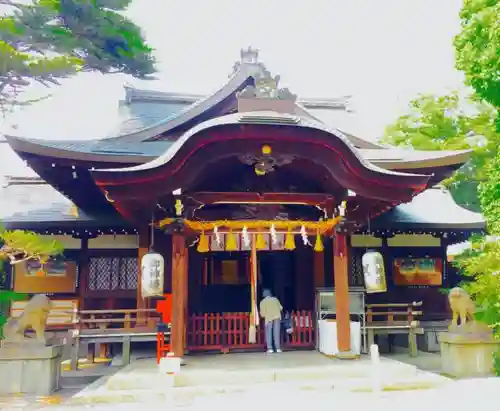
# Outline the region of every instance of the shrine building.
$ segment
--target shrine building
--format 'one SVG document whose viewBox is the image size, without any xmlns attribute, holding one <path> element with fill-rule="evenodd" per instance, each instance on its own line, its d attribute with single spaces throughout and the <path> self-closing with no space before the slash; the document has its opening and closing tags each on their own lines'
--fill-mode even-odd
<svg viewBox="0 0 500 411">
<path fill-rule="evenodd" d="M 466 240 L 472 233 L 484 230 L 483 216 L 459 207 L 440 183 L 468 161 L 471 151 L 422 151 L 385 146 L 339 131 L 332 122 L 332 113 L 348 110 L 345 99 L 306 99 L 280 87 L 278 76 L 273 76 L 259 60 L 257 49 L 244 49 L 227 83 L 209 97 L 126 88 L 119 134 L 85 141 L 52 141 L 11 134 L 5 136 L 11 148 L 40 176 L 36 178 L 11 177 L 3 191 L 14 212 L 2 220 L 6 228 L 29 230 L 58 239 L 65 247 L 64 257 L 55 260 L 41 277 L 35 261 L 14 266 L 11 278 L 13 291 L 49 294 L 55 301 L 69 301 L 80 310 L 153 310 L 159 297 L 145 297 L 140 259 L 151 250 L 163 256 L 164 264 L 161 293 L 172 297 L 172 350 L 178 357 L 192 351 L 264 348 L 257 307 L 263 289 L 270 289 L 280 300 L 286 312 L 292 313 L 302 334 L 290 336 L 284 348 L 313 348 L 315 344 L 318 290 L 334 291 L 339 352 L 351 351 L 350 320 L 350 291 L 366 289 L 362 258 L 367 252 L 379 252 L 384 260 L 386 289 L 378 293 L 364 293 L 366 304 L 422 302 L 422 324 L 448 319 L 446 296 L 441 291 L 458 283 L 457 275 L 446 259 L 446 246 Z M 249 343 L 248 330 L 255 325 L 258 341 Z M 31 209 L 21 212 L 21 203 L 31 201 Z M 135 325 L 148 323 L 138 313 Z"/>
</svg>

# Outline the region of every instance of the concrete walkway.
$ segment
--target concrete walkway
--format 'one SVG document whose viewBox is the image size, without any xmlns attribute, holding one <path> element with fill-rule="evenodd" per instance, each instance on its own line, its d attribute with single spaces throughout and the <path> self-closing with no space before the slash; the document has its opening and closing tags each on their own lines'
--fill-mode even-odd
<svg viewBox="0 0 500 411">
<path fill-rule="evenodd" d="M 136 411 L 138 407 L 152 411 L 162 411 L 177 408 L 187 411 L 204 411 L 208 409 L 255 411 L 256 407 L 265 407 L 265 409 L 282 409 L 304 411 L 313 407 L 319 411 L 335 409 L 361 409 L 373 411 L 415 411 L 441 409 L 449 409 L 469 411 L 479 406 L 494 409 L 497 394 L 500 389 L 500 379 L 495 378 L 453 381 L 448 384 L 425 390 L 413 390 L 397 392 L 371 393 L 354 393 L 329 387 L 316 387 L 304 389 L 291 382 L 282 383 L 249 385 L 244 389 L 234 392 L 220 392 L 200 397 L 194 397 L 186 401 L 176 401 L 154 398 L 145 399 L 139 403 L 108 403 L 94 404 L 47 406 L 46 410 L 61 411 L 81 411 L 85 410 L 100 411 Z M 3 408 L 3 410 L 31 410 L 28 408 Z"/>
<path fill-rule="evenodd" d="M 260 390 L 294 390 L 298 392 L 313 390 L 353 392 L 365 392 L 370 390 L 372 385 L 372 364 L 366 356 L 358 360 L 343 360 L 331 359 L 316 352 L 293 352 L 270 355 L 259 353 L 192 356 L 186 358 L 186 364 L 175 379 L 175 388 L 168 392 L 168 385 L 158 369 L 154 359 L 137 360 L 113 375 L 104 377 L 87 387 L 72 398 L 71 404 L 128 403 L 150 401 L 164 401 L 171 397 L 178 403 L 190 404 L 197 398 L 211 397 L 216 394 L 235 394 L 245 392 L 251 387 Z M 418 370 L 416 366 L 381 357 L 381 378 L 384 386 L 395 388 L 429 389 L 448 383 L 448 379 L 432 373 Z"/>
</svg>

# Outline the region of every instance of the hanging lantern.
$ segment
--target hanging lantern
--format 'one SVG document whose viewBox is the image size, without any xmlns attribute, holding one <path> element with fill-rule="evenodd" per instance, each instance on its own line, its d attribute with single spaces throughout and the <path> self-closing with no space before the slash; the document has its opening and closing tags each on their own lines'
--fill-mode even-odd
<svg viewBox="0 0 500 411">
<path fill-rule="evenodd" d="M 205 253 L 209 251 L 209 240 L 204 231 L 202 231 L 200 236 L 197 248 L 197 251 L 201 253 Z"/>
<path fill-rule="evenodd" d="M 141 262 L 141 287 L 142 296 L 145 297 L 163 296 L 164 292 L 164 259 L 162 255 L 151 250 L 143 256 Z"/>
<path fill-rule="evenodd" d="M 295 250 L 296 247 L 295 242 L 295 238 L 293 234 L 292 235 L 291 230 L 289 230 L 286 235 L 284 248 L 286 249 L 284 250 L 291 250 L 289 251 Z"/>
<path fill-rule="evenodd" d="M 385 268 L 383 256 L 378 252 L 374 250 L 369 250 L 362 256 L 362 262 L 366 293 L 378 293 L 387 291 Z"/>
<path fill-rule="evenodd" d="M 238 246 L 236 237 L 232 231 L 230 231 L 226 236 L 226 251 L 238 251 Z"/>
<path fill-rule="evenodd" d="M 324 247 L 322 241 L 321 236 L 318 231 L 317 233 L 314 247 L 314 251 L 317 252 L 322 252 L 324 251 Z"/>
</svg>

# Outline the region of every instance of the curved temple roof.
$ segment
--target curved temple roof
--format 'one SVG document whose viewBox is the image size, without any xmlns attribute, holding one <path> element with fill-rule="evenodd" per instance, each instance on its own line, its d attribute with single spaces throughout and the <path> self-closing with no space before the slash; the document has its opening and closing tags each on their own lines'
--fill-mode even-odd
<svg viewBox="0 0 500 411">
<path fill-rule="evenodd" d="M 231 114 L 207 121 L 193 128 L 180 137 L 163 155 L 148 163 L 127 168 L 90 171 L 96 183 L 121 213 L 128 216 L 132 215 L 137 203 L 132 206 L 129 201 L 149 203 L 180 188 L 184 191 L 201 175 L 208 164 L 225 158 L 248 154 L 259 155 L 259 149 L 264 143 L 273 146 L 273 153 L 308 160 L 321 165 L 340 185 L 357 193 L 363 197 L 385 201 L 395 202 L 408 201 L 416 194 L 427 188 L 431 175 L 403 173 L 386 170 L 375 166 L 364 159 L 350 141 L 339 132 L 330 130 L 322 124 L 315 121 L 290 115 L 259 111 L 255 112 Z"/>
<path fill-rule="evenodd" d="M 113 168 L 132 171 L 153 168 L 170 156 L 175 156 L 190 136 L 202 132 L 208 127 L 230 127 L 241 123 L 241 114 L 234 114 L 238 109 L 238 94 L 248 86 L 255 85 L 258 79 L 277 80 L 277 75 L 273 78 L 262 63 L 258 61 L 258 52 L 250 49 L 242 52 L 241 61 L 236 64 L 232 75 L 226 84 L 210 96 L 204 96 L 141 90 L 126 86 L 126 106 L 127 116 L 121 124 L 117 136 L 84 141 L 55 141 L 39 140 L 7 134 L 6 139 L 19 156 L 28 161 L 33 170 L 82 207 L 89 210 L 109 205 L 95 186 L 89 174 L 92 169 Z M 404 171 L 400 178 L 409 179 L 408 174 L 416 174 L 411 179 L 428 178 L 433 173 L 432 184 L 440 181 L 468 160 L 471 151 L 416 151 L 385 147 L 339 131 L 326 125 L 316 113 L 325 110 L 347 110 L 346 98 L 331 99 L 299 99 L 294 102 L 294 115 L 298 120 L 297 125 L 279 125 L 314 130 L 348 148 L 345 154 L 353 164 L 357 163 L 364 173 L 373 173 L 390 179 L 391 171 Z M 94 177 L 107 181 L 113 173 L 95 172 Z M 91 200 L 81 193 L 94 192 Z M 78 183 L 70 176 L 77 173 Z M 135 165 L 140 168 L 126 169 Z M 263 123 L 259 126 L 274 126 Z M 71 175 L 62 176 L 65 172 Z"/>
<path fill-rule="evenodd" d="M 56 159 L 89 162 L 89 167 L 102 168 L 99 163 L 110 163 L 141 164 L 146 163 L 163 154 L 182 133 L 209 119 L 234 112 L 236 108 L 237 93 L 250 84 L 254 84 L 257 78 L 270 75 L 264 65 L 258 61 L 258 51 L 249 49 L 242 51 L 242 60 L 236 64 L 233 74 L 225 85 L 210 96 L 171 93 L 159 91 L 141 90 L 125 85 L 125 105 L 122 110 L 127 113 L 118 127 L 118 135 L 110 138 L 99 136 L 95 139 L 82 141 L 68 140 L 46 140 L 17 136 L 12 129 L 4 135 L 13 149 L 21 156 L 32 155 L 47 157 L 51 163 Z M 350 142 L 360 149 L 360 154 L 368 161 L 385 169 L 406 170 L 439 167 L 458 167 L 468 160 L 470 151 L 451 152 L 447 151 L 423 151 L 405 150 L 381 146 L 377 144 L 349 134 L 343 133 Z M 322 116 L 317 114 L 326 109 L 348 111 L 348 96 L 330 99 L 298 99 L 295 105 L 295 113 L 306 119 L 314 120 L 331 128 L 331 124 L 322 120 Z"/>
</svg>

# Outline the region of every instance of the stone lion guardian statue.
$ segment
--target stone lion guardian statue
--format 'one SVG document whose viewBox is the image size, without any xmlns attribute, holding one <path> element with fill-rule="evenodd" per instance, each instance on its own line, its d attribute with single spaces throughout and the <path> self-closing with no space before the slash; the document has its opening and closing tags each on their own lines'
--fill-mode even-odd
<svg viewBox="0 0 500 411">
<path fill-rule="evenodd" d="M 4 341 L 7 343 L 17 342 L 22 343 L 28 340 L 25 336 L 25 331 L 30 328 L 34 330 L 36 335 L 36 341 L 44 345 L 46 344 L 45 332 L 48 316 L 52 306 L 50 299 L 46 295 L 40 294 L 34 296 L 27 304 L 20 316 L 15 318 L 11 317 L 3 327 Z"/>
</svg>

